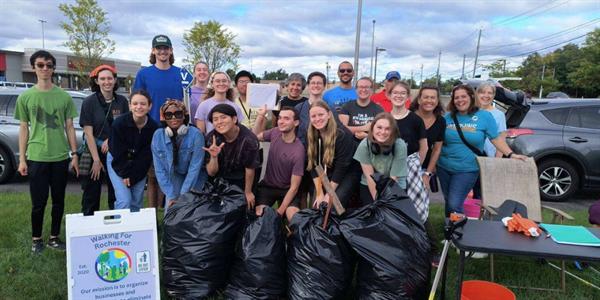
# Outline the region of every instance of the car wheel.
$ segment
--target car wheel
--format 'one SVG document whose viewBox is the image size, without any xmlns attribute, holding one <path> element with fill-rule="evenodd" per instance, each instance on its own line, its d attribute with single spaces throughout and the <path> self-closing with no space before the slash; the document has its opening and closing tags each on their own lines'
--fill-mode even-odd
<svg viewBox="0 0 600 300">
<path fill-rule="evenodd" d="M 539 183 L 542 200 L 549 201 L 555 201 L 560 202 L 565 201 L 577 191 L 579 186 L 579 175 L 574 166 L 567 162 L 559 159 L 550 159 L 541 162 L 538 167 Z"/>
<path fill-rule="evenodd" d="M 15 172 L 15 169 L 12 162 L 11 157 L 8 153 L 4 148 L 0 147 L 0 183 L 4 183 L 11 179 Z"/>
</svg>

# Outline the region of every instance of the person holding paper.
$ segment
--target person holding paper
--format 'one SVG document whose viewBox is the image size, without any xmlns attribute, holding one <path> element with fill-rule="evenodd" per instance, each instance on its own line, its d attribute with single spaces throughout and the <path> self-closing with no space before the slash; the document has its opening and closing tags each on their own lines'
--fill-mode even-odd
<svg viewBox="0 0 600 300">
<path fill-rule="evenodd" d="M 210 111 L 218 104 L 225 104 L 230 106 L 235 109 L 237 115 L 237 119 L 240 123 L 245 119 L 240 107 L 234 103 L 231 99 L 233 99 L 233 89 L 230 87 L 231 81 L 229 77 L 225 72 L 217 71 L 212 74 L 209 81 L 210 85 L 205 96 L 205 100 L 201 102 L 197 109 L 195 117 L 196 121 L 196 127 L 206 134 L 215 128 L 208 117 Z"/>
<path fill-rule="evenodd" d="M 310 173 L 314 183 L 314 194 L 316 197 L 314 206 L 318 207 L 321 202 L 328 200 L 329 194 L 324 193 L 317 173 L 315 167 L 321 165 L 342 205 L 347 208 L 351 195 L 357 190 L 360 174 L 360 167 L 357 161 L 352 158 L 358 146 L 351 133 L 342 129 L 335 120 L 331 110 L 327 104 L 323 101 L 317 101 L 311 104 L 310 113 L 310 124 L 307 136 L 308 144 L 307 148 L 308 158 L 307 169 Z"/>
<path fill-rule="evenodd" d="M 288 95 L 283 97 L 279 102 L 279 107 L 282 108 L 286 106 L 295 107 L 295 106 L 308 100 L 308 98 L 301 95 L 306 87 L 307 83 L 305 78 L 302 74 L 298 73 L 293 73 L 289 75 L 286 81 L 286 87 Z"/>
<path fill-rule="evenodd" d="M 357 95 L 355 90 L 352 86 L 352 82 L 354 74 L 354 70 L 352 65 L 349 61 L 344 61 L 339 64 L 338 71 L 338 75 L 340 82 L 338 86 L 329 90 L 324 93 L 323 99 L 334 111 L 339 112 L 339 111 L 344 103 L 356 100 L 357 99 Z"/>
<path fill-rule="evenodd" d="M 383 108 L 370 100 L 373 90 L 372 91 L 373 81 L 368 77 L 362 77 L 357 82 L 356 88 L 358 99 L 354 101 L 347 102 L 342 107 L 339 116 L 341 122 L 353 133 L 356 140 L 359 141 L 367 137 L 370 128 L 371 122 L 377 114 L 384 112 Z"/>
<path fill-rule="evenodd" d="M 244 119 L 240 123 L 248 128 L 253 128 L 257 117 L 257 110 L 250 107 L 247 97 L 248 84 L 255 82 L 254 76 L 249 72 L 245 70 L 242 70 L 235 75 L 234 81 L 236 88 L 238 92 L 238 96 L 235 100 L 235 103 L 240 107 L 243 114 L 244 114 Z"/>
<path fill-rule="evenodd" d="M 264 131 L 265 126 L 266 104 L 265 107 L 258 110 L 258 115 L 254 131 L 259 141 L 263 141 L 270 142 L 267 164 L 265 174 L 263 180 L 258 184 L 257 203 L 257 215 L 261 215 L 264 206 L 271 206 L 276 202 L 280 203 L 277 212 L 281 215 L 286 214 L 289 222 L 292 215 L 299 210 L 300 204 L 300 198 L 298 192 L 304 174 L 305 158 L 306 153 L 305 148 L 297 137 L 295 131 L 299 124 L 299 117 L 298 113 L 294 108 L 287 106 L 281 108 L 277 122 L 277 128 L 275 128 Z"/>
<path fill-rule="evenodd" d="M 238 116 L 236 111 L 233 106 L 226 103 L 220 103 L 213 107 L 206 117 L 214 127 L 214 130 L 210 131 L 206 137 L 206 147 L 203 148 L 207 154 L 205 158 L 207 174 L 211 177 L 220 177 L 237 186 L 244 190 L 249 209 L 254 207 L 255 197 L 253 189 L 255 177 L 255 169 L 259 167 L 260 163 L 259 158 L 259 145 L 258 140 L 254 133 L 238 122 Z"/>
</svg>

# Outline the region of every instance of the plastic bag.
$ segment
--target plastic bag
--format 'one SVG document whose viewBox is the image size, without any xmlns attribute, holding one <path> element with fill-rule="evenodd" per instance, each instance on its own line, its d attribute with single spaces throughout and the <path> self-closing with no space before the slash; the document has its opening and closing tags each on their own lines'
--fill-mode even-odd
<svg viewBox="0 0 600 300">
<path fill-rule="evenodd" d="M 248 211 L 247 216 L 247 223 L 237 243 L 235 259 L 232 269 L 229 283 L 225 291 L 225 298 L 230 299 L 276 299 L 285 296 L 287 285 L 287 277 L 285 247 L 285 237 L 282 226 L 282 220 L 274 209 L 270 207 L 265 207 L 262 216 L 257 217 L 254 211 Z"/>
<path fill-rule="evenodd" d="M 213 182 L 206 182 L 202 191 L 187 193 L 179 197 L 173 206 L 169 208 L 164 220 L 163 246 L 163 266 L 164 284 L 169 295 L 181 299 L 197 299 L 205 297 L 224 287 L 228 278 L 234 254 L 235 243 L 239 232 L 243 225 L 246 202 L 244 192 L 238 187 L 230 184 L 223 180 L 217 179 Z"/>
<path fill-rule="evenodd" d="M 428 238 L 419 216 L 411 201 L 396 183 L 383 178 L 378 181 L 379 198 L 375 202 L 349 214 L 340 224 L 340 230 L 350 245 L 358 253 L 357 286 L 357 294 L 359 299 L 415 299 L 427 294 L 430 269 L 430 246 Z"/>
<path fill-rule="evenodd" d="M 354 267 L 354 256 L 350 247 L 343 237 L 339 229 L 339 218 L 332 214 L 329 218 L 329 223 L 326 229 L 322 228 L 324 216 L 324 210 L 304 209 L 295 214 L 290 223 L 292 234 L 288 240 L 288 263 L 289 289 L 288 298 L 292 300 L 297 299 L 330 299 L 343 298 L 352 278 Z"/>
</svg>

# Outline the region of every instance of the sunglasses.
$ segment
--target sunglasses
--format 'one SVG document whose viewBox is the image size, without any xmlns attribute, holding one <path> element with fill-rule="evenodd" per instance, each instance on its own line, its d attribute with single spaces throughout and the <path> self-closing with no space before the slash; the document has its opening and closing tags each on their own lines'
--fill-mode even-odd
<svg viewBox="0 0 600 300">
<path fill-rule="evenodd" d="M 165 112 L 164 115 L 165 120 L 179 119 L 183 119 L 184 118 L 184 114 L 183 111 L 176 111 L 174 112 Z"/>
<path fill-rule="evenodd" d="M 341 73 L 352 73 L 353 71 L 353 69 L 339 69 L 338 72 Z"/>
<path fill-rule="evenodd" d="M 45 66 L 48 69 L 54 69 L 54 64 L 50 63 L 46 64 L 42 63 L 36 63 L 36 67 L 40 69 L 44 69 Z"/>
</svg>

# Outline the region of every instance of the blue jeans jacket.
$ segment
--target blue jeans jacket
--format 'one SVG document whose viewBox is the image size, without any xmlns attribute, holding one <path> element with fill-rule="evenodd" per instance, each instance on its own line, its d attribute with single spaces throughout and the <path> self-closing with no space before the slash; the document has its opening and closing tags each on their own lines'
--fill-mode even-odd
<svg viewBox="0 0 600 300">
<path fill-rule="evenodd" d="M 156 130 L 153 137 L 151 146 L 156 177 L 162 191 L 165 193 L 167 201 L 176 199 L 180 195 L 190 191 L 192 189 L 201 190 L 207 178 L 207 174 L 203 165 L 204 159 L 204 152 L 203 148 L 205 145 L 203 136 L 198 129 L 194 127 L 190 127 L 186 135 L 181 135 L 181 139 L 179 149 L 178 164 L 173 167 L 173 146 L 171 140 L 165 132 L 164 127 Z"/>
</svg>

